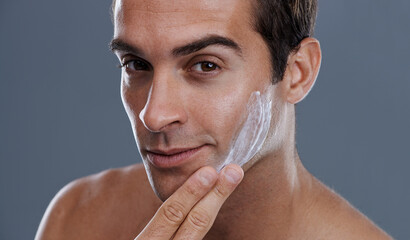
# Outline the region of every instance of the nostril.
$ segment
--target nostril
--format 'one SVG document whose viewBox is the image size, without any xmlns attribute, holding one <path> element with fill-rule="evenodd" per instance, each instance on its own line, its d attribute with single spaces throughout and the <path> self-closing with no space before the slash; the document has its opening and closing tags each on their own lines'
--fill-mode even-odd
<svg viewBox="0 0 410 240">
<path fill-rule="evenodd" d="M 145 127 L 147 129 L 151 132 L 159 132 L 159 129 L 156 129 L 156 128 L 153 124 L 155 120 L 151 119 L 149 119 L 150 117 L 147 113 L 147 104 L 142 110 L 139 115 L 139 117 L 141 121 Z"/>
<path fill-rule="evenodd" d="M 140 112 L 139 117 L 142 123 L 144 124 L 145 128 L 151 132 L 160 132 L 169 130 L 179 126 L 187 121 L 187 116 L 185 112 L 182 108 L 175 108 L 171 106 L 167 106 L 166 108 L 157 106 L 154 108 L 153 106 L 147 107 L 147 106 Z"/>
<path fill-rule="evenodd" d="M 178 93 L 179 92 L 174 90 L 179 88 L 171 87 L 165 84 L 163 85 L 156 85 L 156 87 L 152 86 L 144 107 L 139 114 L 140 119 L 145 128 L 151 132 L 158 132 L 167 131 L 175 128 L 183 124 L 187 121 L 187 114 L 184 107 L 183 101 L 180 97 Z"/>
</svg>

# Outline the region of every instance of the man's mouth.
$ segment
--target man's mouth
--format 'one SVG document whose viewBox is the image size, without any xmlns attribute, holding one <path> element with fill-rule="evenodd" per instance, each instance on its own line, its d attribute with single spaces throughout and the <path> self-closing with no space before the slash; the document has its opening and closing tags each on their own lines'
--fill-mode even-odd
<svg viewBox="0 0 410 240">
<path fill-rule="evenodd" d="M 198 147 L 184 148 L 161 149 L 155 149 L 147 150 L 147 156 L 149 161 L 155 166 L 159 168 L 169 168 L 176 167 L 194 159 L 194 155 L 207 145 L 202 145 Z"/>
</svg>

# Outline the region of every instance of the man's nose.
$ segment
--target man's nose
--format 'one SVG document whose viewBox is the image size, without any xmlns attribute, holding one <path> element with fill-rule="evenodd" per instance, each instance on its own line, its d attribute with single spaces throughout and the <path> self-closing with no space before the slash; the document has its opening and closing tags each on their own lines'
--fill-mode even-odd
<svg viewBox="0 0 410 240">
<path fill-rule="evenodd" d="M 187 121 L 187 115 L 184 108 L 184 105 L 181 101 L 181 92 L 177 80 L 168 74 L 154 74 L 149 94 L 145 105 L 142 111 L 140 112 L 139 117 L 142 122 L 147 129 L 152 132 L 158 132 L 165 131 L 183 124 Z"/>
</svg>

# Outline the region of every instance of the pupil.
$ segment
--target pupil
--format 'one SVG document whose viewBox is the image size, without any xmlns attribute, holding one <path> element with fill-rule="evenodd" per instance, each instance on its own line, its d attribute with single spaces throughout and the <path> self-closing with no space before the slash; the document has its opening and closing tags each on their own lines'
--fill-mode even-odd
<svg viewBox="0 0 410 240">
<path fill-rule="evenodd" d="M 203 63 L 202 66 L 204 71 L 209 71 L 214 70 L 215 66 L 213 63 L 205 62 L 207 63 Z"/>
<path fill-rule="evenodd" d="M 136 69 L 140 69 L 142 65 L 142 63 L 141 62 L 137 60 L 137 61 L 134 62 L 134 68 Z"/>
<path fill-rule="evenodd" d="M 132 61 L 130 65 L 136 70 L 143 70 L 145 66 L 143 62 L 138 60 L 134 60 L 136 61 Z"/>
</svg>

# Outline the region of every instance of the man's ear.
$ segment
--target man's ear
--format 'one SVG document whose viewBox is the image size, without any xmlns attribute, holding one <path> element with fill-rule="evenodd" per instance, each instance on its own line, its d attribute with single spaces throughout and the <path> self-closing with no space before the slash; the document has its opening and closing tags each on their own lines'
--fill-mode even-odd
<svg viewBox="0 0 410 240">
<path fill-rule="evenodd" d="M 319 41 L 313 38 L 307 38 L 301 41 L 299 49 L 295 52 L 291 53 L 288 59 L 288 63 L 285 74 L 284 79 L 286 90 L 286 98 L 289 103 L 295 104 L 303 100 L 308 94 L 312 88 L 315 82 L 320 68 L 321 62 L 321 51 Z"/>
</svg>

